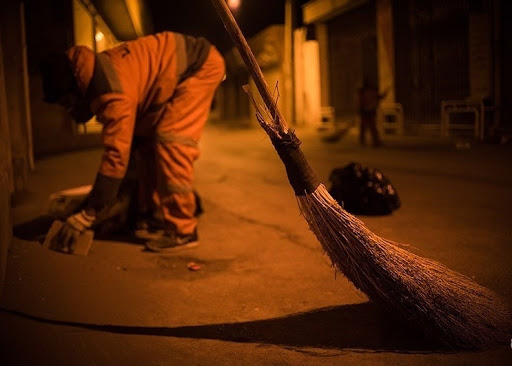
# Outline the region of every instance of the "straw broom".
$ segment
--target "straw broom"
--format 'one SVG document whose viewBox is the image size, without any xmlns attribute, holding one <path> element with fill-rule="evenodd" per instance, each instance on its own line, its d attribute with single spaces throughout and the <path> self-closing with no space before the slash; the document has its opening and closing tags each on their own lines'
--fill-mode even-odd
<svg viewBox="0 0 512 366">
<path fill-rule="evenodd" d="M 335 270 L 342 272 L 357 288 L 367 294 L 370 300 L 382 305 L 428 335 L 455 349 L 481 349 L 508 342 L 512 328 L 511 313 L 499 297 L 489 290 L 477 284 L 467 277 L 449 269 L 437 262 L 412 254 L 391 241 L 378 236 L 365 227 L 361 221 L 344 210 L 330 195 L 309 166 L 299 146 L 301 142 L 288 127 L 269 91 L 260 68 L 244 37 L 224 0 L 212 0 L 215 7 L 246 65 L 267 108 L 263 112 L 250 93 L 248 86 L 244 87 L 257 111 L 257 119 L 268 135 L 285 166 L 289 181 L 295 192 L 300 210 L 330 259 Z"/>
</svg>

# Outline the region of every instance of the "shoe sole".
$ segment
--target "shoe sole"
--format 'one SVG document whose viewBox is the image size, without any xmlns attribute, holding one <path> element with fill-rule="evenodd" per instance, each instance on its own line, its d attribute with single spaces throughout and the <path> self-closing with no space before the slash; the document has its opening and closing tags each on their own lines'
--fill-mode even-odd
<svg viewBox="0 0 512 366">
<path fill-rule="evenodd" d="M 140 230 L 135 230 L 134 233 L 135 237 L 140 238 L 138 239 L 151 240 L 156 239 L 164 234 L 164 230 L 150 231 L 143 229 L 138 229 Z"/>
<path fill-rule="evenodd" d="M 146 243 L 146 250 L 149 251 L 157 253 L 172 253 L 177 252 L 188 249 L 192 249 L 198 247 L 199 245 L 199 241 L 195 241 L 173 247 L 167 248 L 153 248 L 149 247 Z"/>
</svg>

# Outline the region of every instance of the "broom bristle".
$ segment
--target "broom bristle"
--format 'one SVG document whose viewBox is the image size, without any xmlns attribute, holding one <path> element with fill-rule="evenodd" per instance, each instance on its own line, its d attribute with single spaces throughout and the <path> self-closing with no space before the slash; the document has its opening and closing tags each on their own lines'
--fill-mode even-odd
<svg viewBox="0 0 512 366">
<path fill-rule="evenodd" d="M 297 197 L 301 212 L 331 260 L 336 270 L 340 271 L 359 289 L 368 295 L 371 300 L 382 304 L 419 328 L 425 333 L 438 339 L 449 347 L 467 349 L 484 348 L 509 341 L 511 318 L 509 310 L 497 295 L 463 275 L 449 269 L 435 261 L 420 257 L 405 250 L 393 242 L 382 238 L 373 233 L 358 219 L 344 210 L 321 184 L 313 193 Z"/>
</svg>

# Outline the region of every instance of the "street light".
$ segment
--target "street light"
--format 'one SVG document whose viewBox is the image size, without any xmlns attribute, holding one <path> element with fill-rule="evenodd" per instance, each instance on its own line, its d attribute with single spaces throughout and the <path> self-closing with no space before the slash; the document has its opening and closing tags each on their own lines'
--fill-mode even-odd
<svg viewBox="0 0 512 366">
<path fill-rule="evenodd" d="M 233 10 L 237 10 L 239 8 L 241 0 L 228 0 L 227 3 L 230 9 Z"/>
<path fill-rule="evenodd" d="M 96 42 L 101 42 L 104 38 L 104 34 L 100 31 L 99 31 L 95 34 L 95 38 Z"/>
</svg>

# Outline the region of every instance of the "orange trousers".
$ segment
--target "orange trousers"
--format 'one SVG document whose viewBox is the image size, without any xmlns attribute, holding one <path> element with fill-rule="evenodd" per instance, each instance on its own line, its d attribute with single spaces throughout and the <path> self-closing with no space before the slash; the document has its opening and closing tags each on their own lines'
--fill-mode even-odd
<svg viewBox="0 0 512 366">
<path fill-rule="evenodd" d="M 183 234 L 192 234 L 197 226 L 197 220 L 195 216 L 196 202 L 194 194 L 193 181 L 194 176 L 193 165 L 199 156 L 198 144 L 208 117 L 215 91 L 225 75 L 225 69 L 224 60 L 216 48 L 212 47 L 206 60 L 201 68 L 192 76 L 178 84 L 172 97 L 166 104 L 162 115 L 156 127 L 155 138 L 140 145 L 137 149 L 136 161 L 139 186 L 139 206 L 144 210 L 154 212 L 156 216 L 164 220 L 167 230 Z"/>
</svg>

